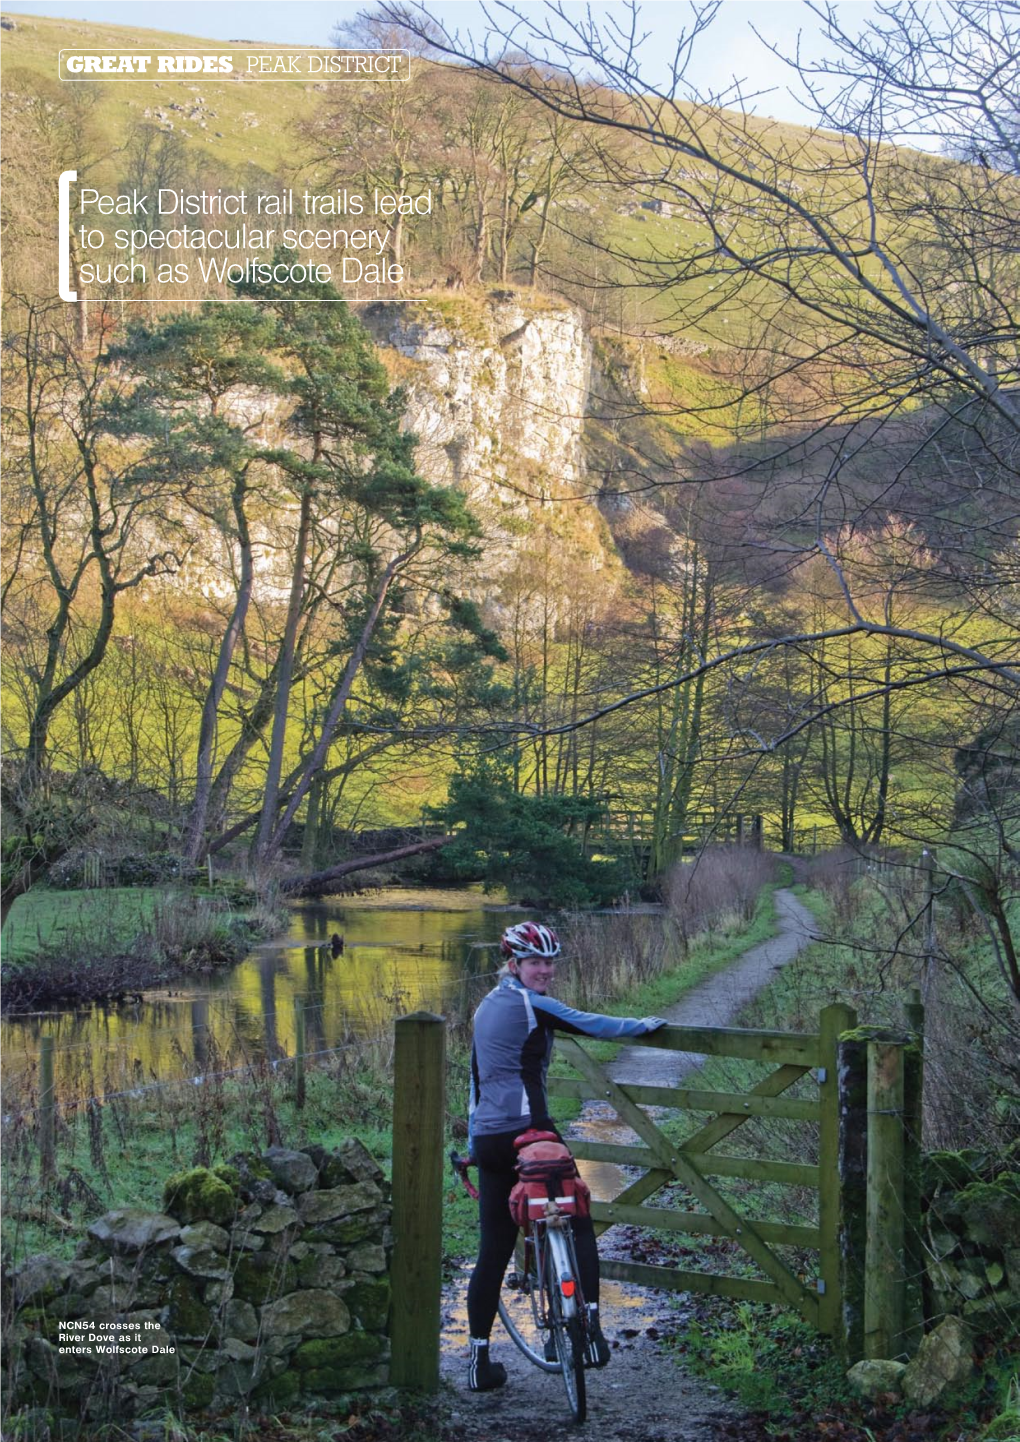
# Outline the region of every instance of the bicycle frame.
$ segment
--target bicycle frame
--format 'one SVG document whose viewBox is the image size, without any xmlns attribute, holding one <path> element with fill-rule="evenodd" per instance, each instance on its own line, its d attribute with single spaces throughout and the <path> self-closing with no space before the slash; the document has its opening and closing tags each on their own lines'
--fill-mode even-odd
<svg viewBox="0 0 1020 1442">
<path fill-rule="evenodd" d="M 503 1286 L 520 1295 L 520 1307 L 516 1319 L 510 1314 L 513 1304 L 501 1297 L 498 1305 L 499 1317 L 516 1346 L 530 1362 L 544 1372 L 562 1376 L 575 1421 L 582 1422 L 586 1414 L 586 1391 L 583 1359 L 588 1337 L 588 1315 L 580 1285 L 570 1215 L 564 1214 L 550 1198 L 543 1213 L 532 1219 L 522 1234 L 522 1271 L 508 1276 Z M 467 1176 L 467 1163 L 453 1152 L 450 1157 L 461 1180 L 476 1196 Z M 557 1357 L 551 1361 L 546 1352 L 551 1345 Z"/>
</svg>

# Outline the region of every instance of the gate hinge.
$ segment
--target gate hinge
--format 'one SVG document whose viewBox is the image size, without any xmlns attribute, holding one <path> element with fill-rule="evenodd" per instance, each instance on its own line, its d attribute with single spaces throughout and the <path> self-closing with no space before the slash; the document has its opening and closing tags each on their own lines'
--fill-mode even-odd
<svg viewBox="0 0 1020 1442">
<path fill-rule="evenodd" d="M 827 1068 L 823 1067 L 819 1067 L 814 1070 L 813 1075 L 818 1085 L 824 1084 L 827 1080 Z"/>
<path fill-rule="evenodd" d="M 824 1278 L 818 1277 L 815 1284 L 817 1292 L 821 1295 L 824 1295 L 826 1291 L 826 1284 Z"/>
</svg>

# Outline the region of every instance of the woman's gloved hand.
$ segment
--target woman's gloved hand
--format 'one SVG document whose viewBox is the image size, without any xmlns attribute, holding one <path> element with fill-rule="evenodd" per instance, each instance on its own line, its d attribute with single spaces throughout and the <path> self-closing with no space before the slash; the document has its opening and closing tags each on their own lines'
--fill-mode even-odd
<svg viewBox="0 0 1020 1442">
<path fill-rule="evenodd" d="M 644 1027 L 646 1033 L 653 1032 L 667 1025 L 666 1019 L 654 1016 L 648 1016 L 640 1019 Z"/>
</svg>

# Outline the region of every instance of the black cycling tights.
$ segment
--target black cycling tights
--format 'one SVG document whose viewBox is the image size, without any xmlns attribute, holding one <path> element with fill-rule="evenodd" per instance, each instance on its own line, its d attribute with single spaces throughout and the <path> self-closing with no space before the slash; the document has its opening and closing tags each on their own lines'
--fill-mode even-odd
<svg viewBox="0 0 1020 1442">
<path fill-rule="evenodd" d="M 488 1339 L 496 1314 L 502 1281 L 516 1243 L 518 1228 L 509 1211 L 509 1195 L 517 1179 L 516 1164 L 517 1155 L 513 1142 L 519 1131 L 474 1138 L 474 1153 L 479 1169 L 480 1246 L 478 1260 L 469 1283 L 467 1299 L 469 1334 L 474 1339 Z M 575 1218 L 573 1223 L 574 1239 L 582 1291 L 587 1304 L 599 1301 L 599 1263 L 593 1224 L 590 1218 Z"/>
</svg>

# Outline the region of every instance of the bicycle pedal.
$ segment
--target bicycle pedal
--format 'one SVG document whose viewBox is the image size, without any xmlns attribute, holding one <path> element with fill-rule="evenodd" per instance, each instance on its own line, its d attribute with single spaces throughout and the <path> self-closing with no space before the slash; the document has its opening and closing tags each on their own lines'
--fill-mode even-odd
<svg viewBox="0 0 1020 1442">
<path fill-rule="evenodd" d="M 523 1279 L 521 1275 L 515 1272 L 507 1273 L 504 1282 L 505 1286 L 510 1290 L 518 1291 L 523 1289 Z"/>
</svg>

